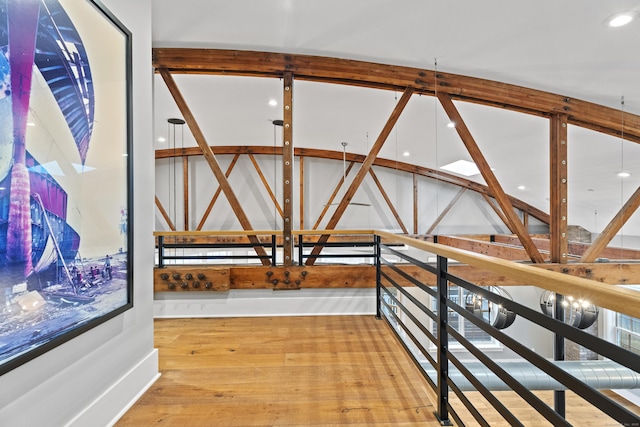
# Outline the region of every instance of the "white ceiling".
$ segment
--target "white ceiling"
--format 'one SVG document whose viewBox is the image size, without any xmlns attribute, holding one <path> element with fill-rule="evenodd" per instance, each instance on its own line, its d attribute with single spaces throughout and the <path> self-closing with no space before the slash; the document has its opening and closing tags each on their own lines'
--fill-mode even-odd
<svg viewBox="0 0 640 427">
<path fill-rule="evenodd" d="M 201 47 L 297 53 L 338 57 L 434 69 L 443 71 L 505 82 L 540 89 L 640 114 L 640 19 L 622 28 L 607 28 L 604 19 L 618 12 L 640 8 L 638 0 L 516 0 L 452 1 L 392 0 L 250 0 L 153 0 L 153 47 Z M 476 105 L 457 103 L 459 110 L 506 191 L 548 212 L 548 123 L 543 119 Z M 294 144 L 341 151 L 340 141 L 349 141 L 349 152 L 366 153 L 384 124 L 399 93 L 297 81 L 294 96 Z M 599 232 L 640 183 L 640 146 L 574 127 L 569 132 L 570 222 Z M 281 99 L 281 82 L 275 79 L 217 78 L 202 76 L 178 76 L 176 80 L 212 145 L 272 145 L 274 128 L 268 120 L 281 118 L 280 107 L 268 107 L 269 98 Z M 469 159 L 455 131 L 446 127 L 446 115 L 431 97 L 413 97 L 380 156 L 434 168 L 461 158 Z M 167 135 L 167 118 L 180 116 L 161 79 L 157 78 L 155 106 L 156 136 Z M 640 236 L 640 221 L 632 218 L 626 230 Z M 615 175 L 624 168 L 633 174 L 623 181 Z M 186 145 L 194 145 L 192 138 L 186 135 Z M 404 151 L 412 152 L 409 158 L 402 157 Z"/>
</svg>

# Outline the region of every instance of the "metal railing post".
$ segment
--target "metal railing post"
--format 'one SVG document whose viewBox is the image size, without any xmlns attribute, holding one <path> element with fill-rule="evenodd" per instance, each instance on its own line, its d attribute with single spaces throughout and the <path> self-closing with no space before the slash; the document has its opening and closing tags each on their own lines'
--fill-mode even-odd
<svg viewBox="0 0 640 427">
<path fill-rule="evenodd" d="M 446 302 L 448 298 L 448 281 L 446 277 L 448 261 L 446 257 L 437 256 L 437 289 L 439 297 L 437 315 L 438 322 L 437 331 L 437 345 L 438 349 L 437 356 L 437 365 L 438 369 L 437 384 L 438 402 L 436 416 L 439 420 L 441 425 L 452 425 L 449 419 L 448 408 L 448 385 L 447 381 L 448 375 L 448 360 L 447 356 L 448 348 L 448 334 L 447 330 L 448 316 L 448 311 Z"/>
<path fill-rule="evenodd" d="M 561 417 L 566 417 L 566 411 L 565 390 L 554 390 L 554 409 Z M 555 332 L 554 337 L 554 360 L 557 361 L 565 360 L 565 340 L 563 336 Z M 554 312 L 555 319 L 564 322 L 565 318 L 564 296 L 556 293 Z"/>
<path fill-rule="evenodd" d="M 380 259 L 381 255 L 380 242 L 380 236 L 374 234 L 375 248 L 374 246 L 375 254 L 376 276 L 376 318 L 381 320 L 381 273 L 380 275 L 381 267 L 381 263 Z"/>
<path fill-rule="evenodd" d="M 271 249 L 272 249 L 271 265 L 274 266 L 276 266 L 276 258 L 277 250 L 276 239 L 276 235 L 272 235 Z"/>
<path fill-rule="evenodd" d="M 164 265 L 164 257 L 163 236 L 159 236 L 157 237 L 158 241 L 158 267 L 163 269 Z"/>
<path fill-rule="evenodd" d="M 303 248 L 303 236 L 301 233 L 298 237 L 299 244 L 298 242 L 298 248 L 299 266 L 303 266 L 304 263 L 303 262 L 304 253 Z"/>
</svg>

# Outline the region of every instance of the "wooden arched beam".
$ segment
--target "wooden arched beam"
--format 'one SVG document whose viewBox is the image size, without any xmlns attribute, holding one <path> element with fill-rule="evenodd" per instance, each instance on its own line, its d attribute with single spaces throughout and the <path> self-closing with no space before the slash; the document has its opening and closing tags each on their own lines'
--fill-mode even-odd
<svg viewBox="0 0 640 427">
<path fill-rule="evenodd" d="M 452 174 L 437 170 L 404 162 L 377 157 L 374 161 L 373 165 L 392 169 L 422 176 L 471 190 L 480 194 L 493 197 L 487 186 Z M 282 151 L 280 147 L 275 148 L 271 146 L 210 146 L 215 155 L 240 155 L 244 154 L 265 155 L 281 155 Z M 322 149 L 300 148 L 295 148 L 294 155 L 298 157 L 304 157 L 328 159 L 343 161 L 343 152 Z M 512 196 L 508 196 L 513 207 L 535 218 L 545 224 L 550 224 L 550 215 Z M 160 159 L 185 156 L 202 156 L 202 151 L 197 147 L 190 147 L 181 149 L 161 149 L 155 151 L 155 158 Z M 365 156 L 346 152 L 346 161 L 360 163 L 364 162 Z"/>
<path fill-rule="evenodd" d="M 277 77 L 282 77 L 285 72 L 294 72 L 296 80 L 319 81 L 401 91 L 411 88 L 418 94 L 432 95 L 436 93 L 445 93 L 455 100 L 461 100 L 546 117 L 556 114 L 566 114 L 568 123 L 618 137 L 622 135 L 629 141 L 640 143 L 640 116 L 608 107 L 562 95 L 489 80 L 423 69 L 335 58 L 294 54 L 231 50 L 175 48 L 153 48 L 153 64 L 156 69 L 164 68 L 173 73 L 213 74 Z"/>
</svg>

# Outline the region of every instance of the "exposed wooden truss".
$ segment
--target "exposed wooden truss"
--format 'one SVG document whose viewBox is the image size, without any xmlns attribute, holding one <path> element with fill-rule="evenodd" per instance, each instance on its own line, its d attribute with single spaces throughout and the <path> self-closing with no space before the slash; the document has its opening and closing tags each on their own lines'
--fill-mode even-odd
<svg viewBox="0 0 640 427">
<path fill-rule="evenodd" d="M 153 48 L 153 63 L 156 69 L 165 68 L 175 73 L 190 73 L 282 77 L 285 71 L 294 73 L 297 80 L 321 81 L 393 90 L 404 90 L 411 87 L 416 93 L 432 95 L 437 92 L 449 94 L 452 98 L 547 117 L 555 113 L 566 114 L 568 123 L 619 137 L 622 133 L 629 141 L 640 142 L 640 116 L 566 96 L 483 79 L 441 72 L 431 70 L 343 59 L 285 53 L 208 49 L 166 48 Z"/>
<path fill-rule="evenodd" d="M 373 165 L 413 174 L 457 186 L 469 189 L 479 194 L 491 196 L 488 186 L 451 174 L 433 169 L 379 157 L 374 160 Z M 215 155 L 245 155 L 251 153 L 255 155 L 281 155 L 281 149 L 267 146 L 210 146 Z M 319 158 L 343 161 L 343 153 L 331 150 L 303 148 L 294 149 L 294 155 L 300 158 Z M 508 196 L 513 207 L 537 219 L 542 223 L 549 224 L 550 218 L 548 214 L 512 196 Z M 171 149 L 160 149 L 155 152 L 156 159 L 171 158 L 177 156 L 202 156 L 201 150 L 197 147 L 192 147 L 177 150 Z M 365 155 L 346 153 L 347 169 L 347 176 L 354 163 L 363 163 Z M 327 205 L 332 204 L 342 184 L 342 177 L 332 198 L 328 201 Z M 312 228 L 317 230 L 319 222 Z"/>
<path fill-rule="evenodd" d="M 377 187 L 384 199 L 391 211 L 394 217 L 398 223 L 400 227 L 405 234 L 408 234 L 408 231 L 403 222 L 400 216 L 393 203 L 389 197 L 377 176 L 372 167 L 369 172 Z"/>
<path fill-rule="evenodd" d="M 368 173 L 383 145 L 384 144 L 413 93 L 413 88 L 407 88 L 396 104 L 389 118 L 362 164 L 332 216 L 325 227 L 328 230 L 334 230 L 360 185 Z M 328 240 L 329 235 L 322 235 L 317 244 L 310 253 L 311 257 L 307 261 L 307 265 L 313 265 L 316 259 L 312 256 L 318 255 L 322 249 L 322 245 Z"/>
<path fill-rule="evenodd" d="M 326 150 L 300 149 L 294 151 L 291 130 L 293 75 L 299 80 L 320 81 L 392 90 L 404 90 L 405 105 L 412 92 L 437 96 L 450 117 L 458 123 L 458 132 L 488 184 L 485 186 L 438 171 L 403 163 L 404 170 L 414 175 L 414 231 L 418 231 L 417 174 L 470 189 L 482 195 L 505 223 L 518 237 L 533 262 L 543 262 L 543 257 L 527 232 L 528 220 L 530 215 L 550 225 L 551 233 L 550 251 L 552 260 L 561 263 L 571 255 L 566 230 L 567 225 L 566 128 L 569 123 L 640 143 L 640 116 L 556 94 L 475 78 L 426 70 L 315 56 L 224 50 L 158 48 L 153 51 L 154 65 L 165 81 L 197 141 L 199 149 L 172 150 L 168 153 L 156 152 L 156 158 L 183 156 L 184 215 L 185 231 L 189 226 L 189 204 L 188 155 L 204 155 L 220 185 L 197 229 L 201 229 L 220 191 L 224 192 L 243 228 L 250 230 L 251 226 L 226 179 L 215 159 L 214 152 L 207 144 L 172 78 L 170 73 L 192 73 L 284 77 L 285 119 L 289 126 L 283 134 L 283 141 L 289 141 L 291 150 L 283 158 L 283 185 L 292 184 L 293 155 L 301 158 L 301 227 L 303 223 L 303 157 L 320 153 L 327 154 Z M 462 100 L 550 118 L 551 132 L 551 196 L 550 215 L 522 203 L 504 193 L 456 109 L 453 100 Z M 400 162 L 376 158 L 385 132 L 391 130 L 395 119 L 390 118 L 368 156 L 349 155 L 349 162 L 361 161 L 363 165 L 325 228 L 335 228 L 346 207 L 373 164 L 399 169 Z M 596 242 L 583 256 L 583 260 L 594 260 L 634 212 L 640 204 L 640 188 L 610 223 Z M 286 210 L 293 205 L 293 193 L 284 192 L 282 214 L 290 232 L 292 217 Z M 225 147 L 225 154 L 240 154 L 245 147 Z M 172 225 L 158 200 L 157 205 L 168 224 Z M 521 222 L 513 208 L 520 209 L 524 215 Z M 384 197 L 384 190 L 372 172 L 373 178 Z M 395 215 L 406 234 L 406 230 L 396 211 Z M 259 147 L 263 152 L 275 150 L 270 147 Z M 492 196 L 501 209 L 496 207 L 488 196 Z M 394 206 L 385 198 L 393 212 Z M 286 161 L 292 167 L 287 172 Z"/>
<path fill-rule="evenodd" d="M 175 225 L 174 225 L 164 207 L 156 195 L 155 200 L 155 204 L 158 208 L 165 221 L 166 221 L 168 226 L 171 231 L 176 231 Z"/>
<path fill-rule="evenodd" d="M 252 227 L 225 175 L 222 171 L 213 152 L 207 142 L 199 126 L 175 82 L 172 76 L 165 68 L 159 71 L 183 116 L 214 175 L 228 200 L 232 209 L 244 230 L 252 230 Z M 254 236 L 250 236 L 252 243 L 256 244 L 255 250 L 258 255 L 266 257 L 266 252 L 259 244 L 258 240 Z M 268 265 L 269 261 L 263 258 L 263 264 Z"/>
<path fill-rule="evenodd" d="M 437 97 L 451 120 L 455 123 L 455 127 L 467 150 L 478 167 L 485 181 L 488 185 L 494 198 L 498 203 L 501 208 L 511 227 L 516 233 L 522 242 L 532 261 L 540 263 L 545 261 L 531 240 L 528 233 L 523 224 L 517 216 L 509 199 L 495 176 L 454 104 L 451 98 L 448 94 L 438 93 Z"/>
<path fill-rule="evenodd" d="M 630 217 L 633 215 L 640 205 L 640 187 L 639 187 L 605 228 L 588 250 L 582 256 L 581 262 L 593 262 L 609 243 Z"/>
<path fill-rule="evenodd" d="M 222 190 L 221 186 L 219 185 L 215 192 L 203 215 L 201 220 L 198 225 L 196 230 L 198 231 L 202 230 L 207 219 L 210 213 Z M 224 176 L 228 179 L 230 175 L 240 156 L 239 154 L 235 154 L 227 169 Z"/>
<path fill-rule="evenodd" d="M 462 187 L 449 203 L 441 212 L 432 225 L 427 229 L 426 234 L 431 234 L 437 226 L 448 213 L 464 193 L 466 190 L 466 188 Z M 485 197 L 489 197 L 486 194 Z"/>
</svg>

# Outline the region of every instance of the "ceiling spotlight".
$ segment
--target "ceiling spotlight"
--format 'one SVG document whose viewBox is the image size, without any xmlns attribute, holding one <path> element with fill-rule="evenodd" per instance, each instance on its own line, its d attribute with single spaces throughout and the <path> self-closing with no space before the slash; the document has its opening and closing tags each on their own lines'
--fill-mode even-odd
<svg viewBox="0 0 640 427">
<path fill-rule="evenodd" d="M 403 151 L 403 155 L 404 157 L 408 157 L 410 156 L 410 152 L 409 151 L 405 151 L 404 153 Z"/>
<path fill-rule="evenodd" d="M 632 175 L 628 172 L 620 172 L 616 175 L 623 178 L 625 178 L 630 176 Z"/>
<path fill-rule="evenodd" d="M 32 127 L 36 126 L 34 125 L 36 124 L 32 122 L 28 122 L 27 125 L 27 126 Z"/>
<path fill-rule="evenodd" d="M 630 23 L 639 16 L 637 11 L 627 11 L 625 12 L 618 13 L 609 17 L 605 21 L 606 25 L 610 27 L 619 27 L 624 26 Z"/>
<path fill-rule="evenodd" d="M 519 190 L 525 190 L 526 187 L 523 185 L 521 185 L 517 187 Z"/>
<path fill-rule="evenodd" d="M 447 125 L 447 127 L 452 128 L 456 127 L 455 126 L 455 123 L 453 122 L 449 122 Z"/>
<path fill-rule="evenodd" d="M 278 105 L 277 101 L 274 99 L 270 99 L 268 103 L 269 105 L 274 107 Z"/>
<path fill-rule="evenodd" d="M 156 140 L 159 142 L 164 142 L 167 140 L 163 137 L 160 137 Z"/>
</svg>

